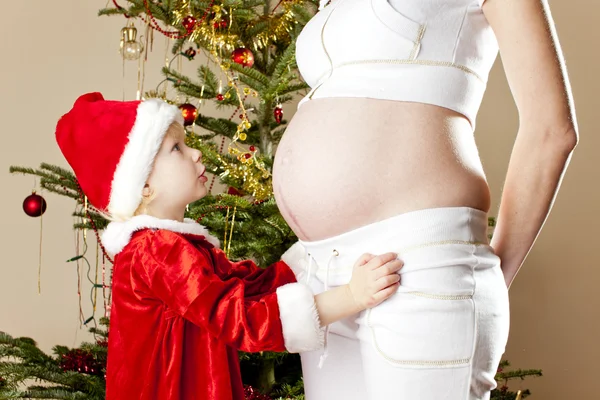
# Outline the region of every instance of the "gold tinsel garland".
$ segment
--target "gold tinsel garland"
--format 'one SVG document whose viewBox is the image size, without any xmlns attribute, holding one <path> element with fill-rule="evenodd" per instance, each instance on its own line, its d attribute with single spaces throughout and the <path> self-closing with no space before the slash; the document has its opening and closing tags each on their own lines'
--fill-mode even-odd
<svg viewBox="0 0 600 400">
<path fill-rule="evenodd" d="M 251 195 L 258 200 L 264 200 L 272 196 L 271 173 L 266 168 L 264 163 L 259 156 L 257 149 L 253 145 L 248 149 L 238 143 L 245 141 L 247 137 L 247 132 L 251 126 L 236 77 L 230 74 L 230 61 L 223 61 L 223 52 L 229 53 L 236 48 L 240 47 L 241 41 L 239 37 L 232 29 L 233 23 L 233 8 L 226 8 L 221 5 L 213 5 L 211 14 L 205 18 L 195 12 L 192 8 L 190 0 L 180 0 L 174 10 L 172 23 L 176 26 L 182 23 L 185 18 L 191 16 L 202 22 L 195 25 L 188 38 L 190 42 L 202 43 L 227 78 L 227 85 L 236 92 L 241 112 L 241 121 L 238 125 L 227 151 L 231 155 L 235 155 L 238 163 L 230 162 L 220 154 L 216 156 L 222 169 L 221 178 L 230 177 L 242 183 L 242 190 Z M 281 11 L 276 13 L 274 9 L 271 13 L 258 17 L 256 23 L 266 22 L 267 28 L 254 37 L 252 44 L 255 50 L 261 49 L 273 42 L 286 42 L 292 39 L 290 34 L 297 22 L 293 8 L 305 0 L 284 0 L 279 4 Z M 227 28 L 219 28 L 214 26 L 224 17 L 228 17 Z M 258 92 L 244 87 L 243 92 L 258 97 Z M 229 90 L 223 98 L 230 98 Z"/>
<path fill-rule="evenodd" d="M 266 176 L 261 169 L 253 167 L 251 163 L 240 163 L 230 162 L 218 152 L 215 152 L 220 168 L 224 169 L 220 176 L 222 178 L 229 177 L 241 183 L 241 189 L 246 193 L 250 194 L 258 201 L 266 200 L 272 196 L 272 179 L 270 174 Z M 193 147 L 197 147 L 201 140 L 195 135 L 190 133 L 187 137 L 188 144 Z"/>
</svg>

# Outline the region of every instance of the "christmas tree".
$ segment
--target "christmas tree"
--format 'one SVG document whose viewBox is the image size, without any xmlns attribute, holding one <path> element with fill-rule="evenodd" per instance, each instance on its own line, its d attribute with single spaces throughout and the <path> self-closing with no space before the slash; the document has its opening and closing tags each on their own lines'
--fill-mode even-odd
<svg viewBox="0 0 600 400">
<path fill-rule="evenodd" d="M 90 328 L 96 339 L 96 343 L 83 343 L 78 349 L 72 349 L 62 346 L 53 347 L 54 356 L 49 356 L 42 352 L 37 346 L 35 341 L 29 338 L 14 338 L 0 331 L 0 399 L 15 399 L 22 398 L 45 399 L 78 399 L 101 400 L 105 399 L 105 371 L 107 352 L 107 329 Z M 101 323 L 105 328 L 108 321 L 102 318 Z"/>
<path fill-rule="evenodd" d="M 172 57 L 168 67 L 163 69 L 165 79 L 162 89 L 137 94 L 139 98 L 159 97 L 180 107 L 186 124 L 188 145 L 202 151 L 204 163 L 212 176 L 209 195 L 190 206 L 186 216 L 197 220 L 221 240 L 223 249 L 232 260 L 252 259 L 263 267 L 275 262 L 297 239 L 280 214 L 272 195 L 271 172 L 275 150 L 286 128 L 282 105 L 307 89 L 307 85 L 300 79 L 295 62 L 295 38 L 317 9 L 316 2 L 308 0 L 210 0 L 129 0 L 120 4 L 113 0 L 113 7 L 101 10 L 98 14 L 127 17 L 122 33 L 121 50 L 125 60 L 135 60 L 146 55 L 149 45 L 138 41 L 136 23 L 149 31 L 172 38 Z M 53 357 L 42 353 L 32 339 L 0 335 L 0 398 L 103 399 L 106 352 L 106 331 L 92 328 L 92 332 L 101 338 L 95 343 L 87 343 L 76 349 L 56 346 Z M 248 399 L 265 400 L 270 398 L 303 399 L 303 394 L 299 355 L 283 353 L 239 354 Z M 71 171 L 43 162 L 39 168 L 11 167 L 10 172 L 40 176 L 40 186 L 47 191 L 72 198 L 78 207 L 74 214 L 79 219 L 73 228 L 83 231 L 93 230 L 97 236 L 107 224 L 101 213 L 88 203 Z M 172 61 L 186 59 L 196 63 L 201 52 L 211 64 L 199 65 L 197 76 L 192 78 L 182 74 Z M 212 101 L 219 109 L 231 109 L 231 117 L 227 119 L 202 114 L 202 104 Z M 31 198 L 31 216 L 40 216 L 45 208 L 44 199 Z M 499 399 L 513 398 L 506 388 L 495 392 Z M 94 282 L 94 289 L 110 290 L 110 280 L 101 284 Z M 214 194 L 213 189 L 216 179 L 226 191 Z M 177 92 L 175 98 L 167 94 L 167 84 Z M 83 255 L 77 255 L 69 261 L 77 261 Z M 504 380 L 518 377 L 502 375 Z M 33 379 L 35 384 L 23 389 Z M 107 329 L 108 320 L 101 320 Z"/>
<path fill-rule="evenodd" d="M 263 267 L 275 262 L 297 239 L 280 214 L 272 195 L 271 172 L 275 149 L 286 127 L 282 105 L 292 100 L 295 94 L 308 88 L 296 72 L 294 39 L 317 9 L 316 3 L 305 0 L 204 1 L 188 0 L 130 0 L 99 11 L 100 15 L 126 16 L 120 48 L 125 60 L 135 60 L 143 56 L 148 45 L 138 41 L 137 25 L 172 39 L 172 57 L 168 67 L 163 68 L 166 84 L 159 89 L 138 95 L 144 98 L 159 97 L 180 107 L 185 121 L 188 145 L 201 150 L 207 171 L 213 175 L 209 195 L 189 207 L 186 217 L 197 220 L 221 240 L 223 249 L 232 260 L 252 259 Z M 297 355 L 268 353 L 256 354 L 240 353 L 244 381 L 266 393 L 290 397 L 302 394 L 300 362 Z M 11 167 L 10 172 L 40 176 L 40 186 L 47 191 L 72 198 L 79 205 L 73 216 L 80 218 L 73 228 L 80 230 L 93 230 L 97 237 L 108 222 L 85 198 L 72 172 L 60 167 L 42 163 L 39 168 Z M 184 59 L 196 62 L 200 52 L 210 61 L 198 66 L 198 77 L 190 78 L 171 66 Z M 219 109 L 231 109 L 231 117 L 227 119 L 200 114 L 202 103 L 213 102 Z M 35 343 L 29 339 L 11 339 L 6 335 L 8 347 Z M 45 200 L 31 199 L 32 217 L 41 215 L 40 203 Z M 225 193 L 213 193 L 213 187 L 216 179 L 226 189 Z M 259 398 L 260 393 L 249 387 L 248 398 Z M 13 375 L 0 373 L 7 381 L 16 382 Z M 167 96 L 167 84 L 178 94 Z M 46 379 L 32 374 L 31 379 Z M 48 379 L 47 383 L 60 383 Z"/>
<path fill-rule="evenodd" d="M 531 394 L 528 389 L 520 390 L 513 392 L 509 390 L 508 382 L 517 379 L 523 380 L 528 377 L 533 376 L 542 376 L 542 371 L 538 369 L 518 369 L 511 371 L 504 370 L 511 365 L 507 360 L 503 360 L 500 364 L 495 379 L 499 385 L 491 394 L 491 400 L 520 400 L 526 398 Z"/>
</svg>

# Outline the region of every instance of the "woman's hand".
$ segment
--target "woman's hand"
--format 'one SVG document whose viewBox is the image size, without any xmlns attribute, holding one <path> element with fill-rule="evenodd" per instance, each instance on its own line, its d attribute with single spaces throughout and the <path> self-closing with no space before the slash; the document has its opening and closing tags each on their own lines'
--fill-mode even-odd
<svg viewBox="0 0 600 400">
<path fill-rule="evenodd" d="M 362 255 L 355 263 L 351 280 L 347 286 L 351 296 L 358 309 L 362 310 L 376 306 L 395 293 L 399 286 L 400 276 L 397 272 L 403 267 L 403 262 L 397 258 L 397 253 L 387 253 L 377 256 L 366 254 Z"/>
</svg>

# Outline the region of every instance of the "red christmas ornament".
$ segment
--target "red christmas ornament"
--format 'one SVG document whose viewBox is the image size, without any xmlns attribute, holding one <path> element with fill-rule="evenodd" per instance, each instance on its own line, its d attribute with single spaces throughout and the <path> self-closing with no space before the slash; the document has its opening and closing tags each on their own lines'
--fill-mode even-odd
<svg viewBox="0 0 600 400">
<path fill-rule="evenodd" d="M 244 156 L 246 159 L 249 159 L 253 156 L 249 153 L 245 153 Z"/>
<path fill-rule="evenodd" d="M 180 110 L 181 110 L 184 121 L 184 126 L 188 126 L 194 124 L 198 116 L 198 111 L 196 107 L 191 104 L 187 103 L 186 103 L 179 106 Z"/>
<path fill-rule="evenodd" d="M 213 27 L 216 29 L 223 29 L 227 28 L 228 24 L 228 21 L 225 19 L 221 19 L 220 21 L 216 21 L 213 23 Z"/>
<path fill-rule="evenodd" d="M 23 209 L 26 214 L 31 217 L 38 217 L 45 213 L 47 207 L 47 203 L 43 197 L 33 192 L 32 194 L 26 197 L 23 203 Z"/>
<path fill-rule="evenodd" d="M 248 400 L 271 400 L 273 399 L 269 396 L 261 393 L 259 391 L 248 385 L 244 385 L 244 391 L 245 399 Z"/>
<path fill-rule="evenodd" d="M 80 349 L 73 349 L 62 355 L 60 366 L 63 371 L 74 371 L 94 375 L 100 375 L 104 373 L 102 371 L 105 366 L 100 360 L 97 360 L 91 352 Z"/>
<path fill-rule="evenodd" d="M 217 94 L 216 98 L 217 98 L 218 101 L 223 101 L 224 97 L 223 94 Z"/>
<path fill-rule="evenodd" d="M 279 104 L 275 107 L 274 112 L 274 117 L 276 121 L 278 124 L 282 122 L 283 114 L 283 110 L 281 104 Z"/>
<path fill-rule="evenodd" d="M 252 67 L 254 63 L 254 58 L 253 53 L 249 49 L 245 48 L 236 48 L 232 53 L 231 57 L 234 62 L 245 67 Z"/>
<path fill-rule="evenodd" d="M 197 21 L 197 19 L 191 15 L 187 15 L 182 21 L 182 24 L 186 29 L 189 33 L 191 31 L 195 28 Z"/>
<path fill-rule="evenodd" d="M 242 197 L 243 196 L 243 192 L 242 192 L 237 189 L 233 187 L 229 187 L 227 192 L 230 196 L 231 195 Z"/>
<path fill-rule="evenodd" d="M 255 152 L 256 151 L 256 147 L 252 145 L 250 147 L 249 145 L 249 149 L 251 152 Z"/>
<path fill-rule="evenodd" d="M 216 29 L 223 29 L 228 27 L 229 23 L 227 17 L 223 16 L 219 19 L 217 19 L 217 14 L 216 12 L 212 12 L 209 16 L 209 21 L 210 19 L 213 23 L 213 27 Z"/>
</svg>

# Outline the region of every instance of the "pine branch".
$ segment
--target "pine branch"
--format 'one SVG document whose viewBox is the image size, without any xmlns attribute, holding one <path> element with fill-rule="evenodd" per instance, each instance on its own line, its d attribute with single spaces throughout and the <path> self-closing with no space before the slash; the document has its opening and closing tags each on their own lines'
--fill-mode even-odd
<svg viewBox="0 0 600 400">
<path fill-rule="evenodd" d="M 538 369 L 516 369 L 518 370 L 497 373 L 496 378 L 498 380 L 510 380 L 518 378 L 524 379 L 529 376 L 536 376 L 540 377 L 543 376 L 542 371 Z"/>
<path fill-rule="evenodd" d="M 292 6 L 292 11 L 294 12 L 295 18 L 299 23 L 300 27 L 304 26 L 315 14 L 318 8 L 318 0 L 312 1 L 310 0 L 305 2 L 314 5 L 308 7 L 304 4 L 297 4 Z"/>
<path fill-rule="evenodd" d="M 196 125 L 203 129 L 207 131 L 212 132 L 210 136 L 213 137 L 219 135 L 231 138 L 234 136 L 237 128 L 237 124 L 227 119 L 220 118 L 206 117 L 202 115 L 199 115 L 196 121 Z M 196 137 L 201 139 L 201 136 L 197 134 Z"/>
<path fill-rule="evenodd" d="M 292 93 L 295 93 L 301 90 L 304 90 L 310 87 L 305 83 L 298 83 L 296 84 L 291 84 L 286 87 L 287 88 L 282 89 L 279 93 L 281 95 Z"/>
<path fill-rule="evenodd" d="M 163 67 L 162 71 L 166 78 L 172 82 L 174 82 L 174 87 L 176 87 L 178 91 L 185 94 L 196 98 L 200 98 L 201 88 L 202 84 L 193 81 L 188 77 L 174 70 L 167 67 Z M 204 84 L 211 89 L 214 89 L 209 85 Z"/>
<path fill-rule="evenodd" d="M 258 91 L 264 90 L 271 84 L 271 79 L 267 76 L 256 69 L 252 68 L 245 67 L 234 62 L 230 63 L 230 69 L 235 71 L 240 74 L 240 80 L 244 77 L 249 78 L 249 80 L 256 82 L 256 86 L 250 86 Z"/>
<path fill-rule="evenodd" d="M 107 8 L 99 10 L 98 15 L 99 16 L 107 16 L 120 15 L 122 16 L 126 14 L 126 10 L 124 9 L 110 8 Z"/>
<path fill-rule="evenodd" d="M 253 24 L 252 25 L 252 26 L 247 29 L 245 33 L 250 37 L 254 37 L 268 30 L 270 26 L 269 22 L 266 20 L 260 20 Z"/>
<path fill-rule="evenodd" d="M 272 131 L 271 134 L 272 139 L 275 143 L 279 143 L 287 127 L 288 126 L 283 126 L 278 129 Z"/>
<path fill-rule="evenodd" d="M 281 79 L 289 73 L 288 69 L 290 69 L 294 66 L 295 62 L 295 53 L 296 47 L 294 42 L 292 42 L 279 57 L 275 60 L 272 74 L 273 78 L 277 79 Z"/>
<path fill-rule="evenodd" d="M 44 387 L 39 386 L 35 387 L 32 387 L 25 391 L 17 398 L 36 399 L 61 399 L 70 400 L 91 399 L 86 394 L 81 393 L 69 391 L 68 389 L 62 388 Z"/>
</svg>

